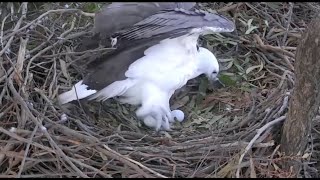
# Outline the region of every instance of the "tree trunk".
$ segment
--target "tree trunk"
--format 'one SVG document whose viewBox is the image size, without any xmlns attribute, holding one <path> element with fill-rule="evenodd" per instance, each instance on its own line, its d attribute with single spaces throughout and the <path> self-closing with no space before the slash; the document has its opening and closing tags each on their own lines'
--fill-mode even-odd
<svg viewBox="0 0 320 180">
<path fill-rule="evenodd" d="M 302 156 L 308 141 L 308 136 L 310 133 L 312 120 L 316 114 L 320 104 L 320 31 L 320 18 L 318 14 L 310 23 L 302 36 L 301 41 L 297 49 L 294 66 L 295 70 L 295 83 L 292 96 L 291 96 L 287 118 L 284 124 L 281 140 L 281 150 L 288 156 L 295 156 L 300 152 Z M 292 165 L 295 173 L 299 173 L 299 164 L 290 162 L 285 166 Z"/>
</svg>

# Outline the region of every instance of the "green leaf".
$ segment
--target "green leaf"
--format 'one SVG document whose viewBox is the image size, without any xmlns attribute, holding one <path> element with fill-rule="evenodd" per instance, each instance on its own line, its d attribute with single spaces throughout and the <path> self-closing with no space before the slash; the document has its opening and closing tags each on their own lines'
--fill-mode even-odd
<svg viewBox="0 0 320 180">
<path fill-rule="evenodd" d="M 175 101 L 175 103 L 170 107 L 173 109 L 177 109 L 184 106 L 188 103 L 190 99 L 189 96 L 184 96 L 184 97 L 177 101 Z"/>
<path fill-rule="evenodd" d="M 250 62 L 251 59 L 250 56 L 247 56 L 244 61 L 242 65 L 240 66 L 243 66 L 249 62 Z"/>
<path fill-rule="evenodd" d="M 269 26 L 269 24 L 267 20 L 264 20 L 265 23 L 268 28 Z"/>
<path fill-rule="evenodd" d="M 83 9 L 84 9 L 84 11 L 91 13 L 93 13 L 99 10 L 99 6 L 95 3 L 86 3 Z"/>
<path fill-rule="evenodd" d="M 229 58 L 225 59 L 219 59 L 219 62 L 229 62 L 235 60 L 232 58 Z"/>
<path fill-rule="evenodd" d="M 187 122 L 182 125 L 185 127 L 189 127 L 195 124 L 199 125 L 203 122 L 208 121 L 206 119 L 199 116 L 200 117 L 194 118 L 191 119 L 191 117 Z"/>
<path fill-rule="evenodd" d="M 232 86 L 236 85 L 236 81 L 229 76 L 224 74 L 220 74 L 219 76 L 219 80 L 224 84 L 227 86 Z"/>
<path fill-rule="evenodd" d="M 217 124 L 219 126 L 221 124 L 226 124 L 225 119 L 229 119 L 229 117 L 227 118 L 223 117 L 223 115 L 219 115 L 217 116 L 213 116 L 209 119 L 208 119 L 206 123 L 204 123 L 198 127 L 203 127 L 209 129 L 215 124 L 215 128 Z"/>
<path fill-rule="evenodd" d="M 63 74 L 65 78 L 70 79 L 70 77 L 67 70 L 66 62 L 64 60 L 60 59 L 59 60 L 62 73 Z"/>
<path fill-rule="evenodd" d="M 235 66 L 238 70 L 238 71 L 243 72 L 244 72 L 244 69 L 240 66 L 238 61 L 237 60 L 233 60 L 235 61 L 233 62 Z"/>
<path fill-rule="evenodd" d="M 208 125 L 209 124 L 211 125 L 215 123 L 223 117 L 223 115 L 219 115 L 218 116 L 214 116 L 208 121 Z"/>
<path fill-rule="evenodd" d="M 190 107 L 192 108 L 196 108 L 196 96 L 192 96 L 191 100 L 189 104 Z"/>
<path fill-rule="evenodd" d="M 251 33 L 253 30 L 258 28 L 258 26 L 252 26 L 249 28 L 248 29 L 245 33 L 246 35 Z"/>
<path fill-rule="evenodd" d="M 252 66 L 248 68 L 247 67 L 246 74 L 248 74 L 255 69 L 259 68 L 258 72 L 255 73 L 255 74 L 259 72 L 263 69 L 263 63 L 259 64 L 261 65 Z"/>
<path fill-rule="evenodd" d="M 233 61 L 230 61 L 224 69 L 225 70 L 226 70 L 230 69 L 233 65 Z"/>
<path fill-rule="evenodd" d="M 263 72 L 263 74 L 261 76 L 257 77 L 254 79 L 248 80 L 251 81 L 255 81 L 261 79 L 265 77 L 265 72 Z"/>
<path fill-rule="evenodd" d="M 238 44 L 238 42 L 227 40 L 226 43 L 229 44 L 234 45 L 234 46 Z"/>
<path fill-rule="evenodd" d="M 245 26 L 246 25 L 248 24 L 240 18 L 237 19 Z"/>
<path fill-rule="evenodd" d="M 250 28 L 252 23 L 253 19 L 249 19 L 247 23 L 248 28 Z"/>
</svg>

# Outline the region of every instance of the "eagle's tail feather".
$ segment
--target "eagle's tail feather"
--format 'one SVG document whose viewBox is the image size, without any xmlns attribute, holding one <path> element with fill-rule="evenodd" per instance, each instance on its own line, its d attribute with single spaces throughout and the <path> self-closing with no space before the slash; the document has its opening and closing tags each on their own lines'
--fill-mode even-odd
<svg viewBox="0 0 320 180">
<path fill-rule="evenodd" d="M 97 92 L 96 90 L 88 90 L 87 88 L 88 86 L 84 84 L 82 84 L 83 81 L 81 80 L 73 86 L 71 90 L 63 93 L 58 96 L 58 99 L 59 103 L 64 104 L 68 103 L 74 100 L 81 99 L 85 98 Z"/>
<path fill-rule="evenodd" d="M 114 82 L 88 98 L 89 100 L 104 101 L 110 98 L 123 95 L 126 91 L 134 85 L 135 85 L 136 81 L 135 80 L 127 79 L 126 80 L 118 81 Z"/>
</svg>

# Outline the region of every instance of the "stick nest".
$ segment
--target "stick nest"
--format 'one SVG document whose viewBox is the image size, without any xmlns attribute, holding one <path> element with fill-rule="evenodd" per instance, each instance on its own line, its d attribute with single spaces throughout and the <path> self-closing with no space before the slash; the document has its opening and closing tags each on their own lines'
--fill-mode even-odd
<svg viewBox="0 0 320 180">
<path fill-rule="evenodd" d="M 0 90 L 0 137 L 1 142 L 0 161 L 0 177 L 297 177 L 317 177 L 319 138 L 319 118 L 314 119 L 311 139 L 306 153 L 292 157 L 279 153 L 279 136 L 286 113 L 294 80 L 294 54 L 301 35 L 307 24 L 319 9 L 318 3 L 241 3 L 201 3 L 201 7 L 209 11 L 216 11 L 234 20 L 237 26 L 235 33 L 211 35 L 203 39 L 202 44 L 215 53 L 224 69 L 221 76 L 227 87 L 212 91 L 208 90 L 204 78 L 198 78 L 189 82 L 185 88 L 176 93 L 172 101 L 173 107 L 183 109 L 188 118 L 182 124 L 175 124 L 172 132 L 156 133 L 140 124 L 134 114 L 134 107 L 119 104 L 111 100 L 103 103 L 90 102 L 84 103 L 76 102 L 62 108 L 56 101 L 57 94 L 70 89 L 72 85 L 83 77 L 83 72 L 74 65 L 75 61 L 83 59 L 85 55 L 108 50 L 99 48 L 82 52 L 74 51 L 84 37 L 88 36 L 92 27 L 94 14 L 84 12 L 79 6 L 78 9 L 64 8 L 58 3 L 44 3 L 35 5 L 24 3 L 1 3 L 2 7 L 8 11 L 1 13 Z M 289 158 L 301 160 L 303 169 L 300 174 L 282 170 L 281 163 Z"/>
</svg>

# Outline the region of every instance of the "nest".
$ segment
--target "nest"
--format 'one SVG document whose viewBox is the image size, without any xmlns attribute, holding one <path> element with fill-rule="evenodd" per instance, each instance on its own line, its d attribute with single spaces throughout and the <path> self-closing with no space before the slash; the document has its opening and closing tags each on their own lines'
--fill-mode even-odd
<svg viewBox="0 0 320 180">
<path fill-rule="evenodd" d="M 156 133 L 140 124 L 134 114 L 134 107 L 125 106 L 111 100 L 103 103 L 89 102 L 76 102 L 64 107 L 56 103 L 57 94 L 67 90 L 84 75 L 73 65 L 75 61 L 82 59 L 85 54 L 108 50 L 99 48 L 82 52 L 74 51 L 84 37 L 90 33 L 94 14 L 84 12 L 81 8 L 77 9 L 63 8 L 57 3 L 44 3 L 39 10 L 31 10 L 25 7 L 27 3 L 22 3 L 18 12 L 8 13 L 3 19 L 1 28 L 0 75 L 0 128 L 1 136 L 0 167 L 1 177 L 292 177 L 297 175 L 293 172 L 282 170 L 280 162 L 296 158 L 302 160 L 303 170 L 298 176 L 305 177 L 317 177 L 318 142 L 320 121 L 315 118 L 312 133 L 313 139 L 310 143 L 309 152 L 300 156 L 288 157 L 279 153 L 279 137 L 282 123 L 285 117 L 294 80 L 293 67 L 295 50 L 302 32 L 317 10 L 318 4 L 302 3 L 201 3 L 201 7 L 209 11 L 216 11 L 234 19 L 237 29 L 233 34 L 219 34 L 206 37 L 202 44 L 215 52 L 224 70 L 220 77 L 228 87 L 208 92 L 204 78 L 199 78 L 189 82 L 186 87 L 176 94 L 172 100 L 173 107 L 183 109 L 187 116 L 187 120 L 180 124 L 175 124 L 172 132 Z"/>
</svg>

